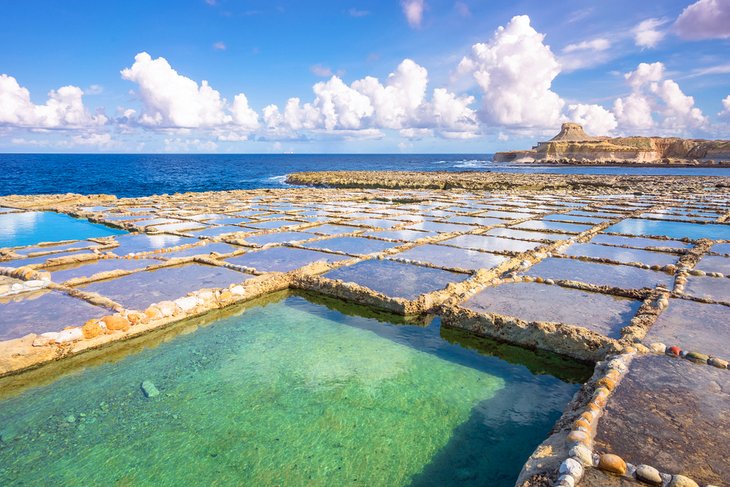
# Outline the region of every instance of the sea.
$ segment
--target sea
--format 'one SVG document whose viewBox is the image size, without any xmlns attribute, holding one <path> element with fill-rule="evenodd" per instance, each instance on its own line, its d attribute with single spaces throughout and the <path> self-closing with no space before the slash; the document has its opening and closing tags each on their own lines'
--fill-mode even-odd
<svg viewBox="0 0 730 487">
<path fill-rule="evenodd" d="M 483 171 L 487 172 L 636 175 L 730 176 L 730 168 L 635 167 L 621 166 L 543 166 L 493 162 L 491 154 L 0 154 L 0 196 L 12 194 L 41 194 L 48 193 L 113 194 L 119 197 L 136 197 L 157 194 L 172 194 L 178 192 L 270 188 L 284 188 L 287 174 L 300 171 L 365 170 L 440 171 Z"/>
</svg>

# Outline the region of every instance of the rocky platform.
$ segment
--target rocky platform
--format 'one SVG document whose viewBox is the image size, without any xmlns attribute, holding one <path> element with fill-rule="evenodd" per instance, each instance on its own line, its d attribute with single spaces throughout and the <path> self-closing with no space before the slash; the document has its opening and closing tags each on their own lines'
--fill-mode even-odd
<svg viewBox="0 0 730 487">
<path fill-rule="evenodd" d="M 560 133 L 548 141 L 539 143 L 531 149 L 495 153 L 494 162 L 517 162 L 524 163 L 629 165 L 638 164 L 661 165 L 730 165 L 730 140 L 720 140 L 685 139 L 676 137 L 596 137 L 586 134 L 581 125 L 574 123 L 563 123 Z"/>
<path fill-rule="evenodd" d="M 723 178 L 647 178 L 638 190 L 628 180 L 617 190 L 614 178 L 589 177 L 589 182 L 573 185 L 560 178 L 528 184 L 533 177 L 476 174 L 454 175 L 402 173 L 367 176 L 379 190 L 348 185 L 366 183 L 364 173 L 326 173 L 301 178 L 311 184 L 341 185 L 350 189 L 292 189 L 180 194 L 121 199 L 106 195 L 11 196 L 0 198 L 0 218 L 27 223 L 35 211 L 56 211 L 126 229 L 130 234 L 0 249 L 0 371 L 5 385 L 25 382 L 23 370 L 53 370 L 55 363 L 83 353 L 99 357 L 109 344 L 136 339 L 176 324 L 289 288 L 302 289 L 398 313 L 416 321 L 425 314 L 439 314 L 443 327 L 494 338 L 530 349 L 543 349 L 596 365 L 593 377 L 581 388 L 549 436 L 526 463 L 518 485 L 632 485 L 656 471 L 664 485 L 727 484 L 726 451 L 729 421 L 721 409 L 728 399 L 727 322 L 730 315 L 730 187 Z M 448 176 L 454 185 L 447 192 L 439 189 Z M 501 177 L 508 187 L 495 186 Z"/>
<path fill-rule="evenodd" d="M 548 192 L 554 194 L 636 194 L 647 193 L 651 194 L 659 192 L 684 194 L 712 190 L 727 192 L 730 188 L 730 177 L 674 176 L 631 176 L 536 174 L 519 174 L 469 171 L 463 172 L 358 171 L 322 171 L 320 172 L 300 172 L 289 174 L 286 180 L 288 184 L 327 188 L 370 189 L 376 188 L 393 189 L 438 189 L 442 190 L 459 189 L 475 191 L 491 191 L 521 193 L 533 193 Z"/>
</svg>

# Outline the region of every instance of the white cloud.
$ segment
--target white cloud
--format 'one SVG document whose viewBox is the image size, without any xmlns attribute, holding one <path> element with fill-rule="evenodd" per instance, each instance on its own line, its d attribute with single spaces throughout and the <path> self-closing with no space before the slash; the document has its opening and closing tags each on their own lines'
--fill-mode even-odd
<svg viewBox="0 0 730 487">
<path fill-rule="evenodd" d="M 321 64 L 317 64 L 310 67 L 310 71 L 315 75 L 320 77 L 327 78 L 336 74 L 341 77 L 344 73 L 340 72 L 335 73 L 330 67 L 325 66 Z"/>
<path fill-rule="evenodd" d="M 221 41 L 220 41 L 213 43 L 213 48 L 216 50 L 226 50 L 227 47 L 225 43 Z"/>
<path fill-rule="evenodd" d="M 249 107 L 248 100 L 245 94 L 241 93 L 234 97 L 234 101 L 230 108 L 234 122 L 243 129 L 251 131 L 256 130 L 259 126 L 258 115 L 255 110 L 254 110 Z"/>
<path fill-rule="evenodd" d="M 116 145 L 110 133 L 106 132 L 107 133 L 92 133 L 75 135 L 71 139 L 74 145 L 96 146 L 101 147 L 107 147 Z"/>
<path fill-rule="evenodd" d="M 370 15 L 370 13 L 368 10 L 358 9 L 354 7 L 352 7 L 347 11 L 349 16 L 354 17 L 364 17 Z"/>
<path fill-rule="evenodd" d="M 724 99 L 722 100 L 723 110 L 717 114 L 719 115 L 717 116 L 724 117 L 730 117 L 730 95 L 729 95 Z"/>
<path fill-rule="evenodd" d="M 597 38 L 567 45 L 563 48 L 559 61 L 562 69 L 567 72 L 590 67 L 596 66 L 605 62 L 609 59 L 609 50 L 611 47 L 611 42 L 605 38 Z"/>
<path fill-rule="evenodd" d="M 570 104 L 567 110 L 567 119 L 573 122 L 580 123 L 588 134 L 597 135 L 607 135 L 612 133 L 616 128 L 618 124 L 616 118 L 613 113 L 601 106 L 593 104 L 592 105 L 582 104 Z"/>
<path fill-rule="evenodd" d="M 529 16 L 516 16 L 504 27 L 499 27 L 490 42 L 474 44 L 471 55 L 462 59 L 458 69 L 459 74 L 470 74 L 483 91 L 483 105 L 482 118 L 487 124 L 534 128 L 556 127 L 559 123 L 564 102 L 551 88 L 552 81 L 560 73 L 560 66 L 550 48 L 543 43 L 544 36 L 531 27 Z"/>
<path fill-rule="evenodd" d="M 373 121 L 376 126 L 384 128 L 400 129 L 418 119 L 418 111 L 424 102 L 428 80 L 427 70 L 410 59 L 406 59 L 400 63 L 395 72 L 390 74 L 384 84 L 380 83 L 378 79 L 370 76 L 353 83 L 353 88 L 369 98 L 374 108 Z"/>
<path fill-rule="evenodd" d="M 709 121 L 695 105 L 693 97 L 684 94 L 677 83 L 670 79 L 665 79 L 665 69 L 663 63 L 657 62 L 651 64 L 641 63 L 636 70 L 625 74 L 625 78 L 632 91 L 630 95 L 617 99 L 614 105 L 614 112 L 619 123 L 620 129 L 644 132 L 657 129 L 668 134 L 675 135 L 679 132 L 687 132 L 696 129 L 704 129 Z"/>
<path fill-rule="evenodd" d="M 148 126 L 196 128 L 201 127 L 211 127 L 227 123 L 231 118 L 224 112 L 225 100 L 221 98 L 220 93 L 209 86 L 204 79 L 200 86 L 194 81 L 180 74 L 172 68 L 165 58 L 152 59 L 148 53 L 143 52 L 136 55 L 132 66 L 121 71 L 122 78 L 138 84 L 140 97 L 144 106 L 144 110 L 139 119 L 140 123 Z"/>
<path fill-rule="evenodd" d="M 597 38 L 588 41 L 584 41 L 577 43 L 570 44 L 563 48 L 562 52 L 569 53 L 579 51 L 601 51 L 609 49 L 611 46 L 610 40 L 603 38 Z"/>
<path fill-rule="evenodd" d="M 103 86 L 96 84 L 92 84 L 85 90 L 84 91 L 84 95 L 96 95 L 100 94 L 104 91 Z"/>
<path fill-rule="evenodd" d="M 181 153 L 194 152 L 215 152 L 218 146 L 214 141 L 207 141 L 196 138 L 194 139 L 170 138 L 166 138 L 164 141 L 164 152 L 177 152 Z"/>
<path fill-rule="evenodd" d="M 425 9 L 425 0 L 401 0 L 401 6 L 407 21 L 411 27 L 420 27 Z"/>
<path fill-rule="evenodd" d="M 204 80 L 200 83 L 180 74 L 162 56 L 154 60 L 146 51 L 136 55 L 132 66 L 121 71 L 122 78 L 138 84 L 138 93 L 144 109 L 135 121 L 141 125 L 158 128 L 226 128 L 251 131 L 258 127 L 258 115 L 249 107 L 247 97 L 242 93 L 235 96 L 233 104 L 229 105 L 223 97 Z"/>
<path fill-rule="evenodd" d="M 0 74 L 0 125 L 30 128 L 71 129 L 104 125 L 108 120 L 106 116 L 101 113 L 92 115 L 84 106 L 82 98 L 84 93 L 78 86 L 65 86 L 49 92 L 47 101 L 42 105 L 36 105 L 31 101 L 29 89 L 21 86 L 14 77 L 4 74 Z"/>
<path fill-rule="evenodd" d="M 304 103 L 298 98 L 289 99 L 282 113 L 275 104 L 264 108 L 264 122 L 270 135 L 281 137 L 296 137 L 298 132 L 305 131 L 320 134 L 328 132 L 335 135 L 353 137 L 359 132 L 364 137 L 381 136 L 381 129 L 399 130 L 402 136 L 409 138 L 419 138 L 436 133 L 444 137 L 455 137 L 457 133 L 472 134 L 477 133 L 479 129 L 476 113 L 470 106 L 475 99 L 470 96 L 458 96 L 442 88 L 434 89 L 432 99 L 427 99 L 428 70 L 409 59 L 404 59 L 382 84 L 377 78 L 370 76 L 354 81 L 349 87 L 339 76 L 332 76 L 328 81 L 315 84 L 313 90 L 316 98 L 311 102 Z"/>
<path fill-rule="evenodd" d="M 659 30 L 659 28 L 667 23 L 667 19 L 651 18 L 643 21 L 636 25 L 632 31 L 636 46 L 643 48 L 653 48 L 657 46 L 666 35 L 666 31 Z"/>
<path fill-rule="evenodd" d="M 674 24 L 674 30 L 681 38 L 691 40 L 714 39 L 723 39 L 730 38 L 730 3 L 726 0 L 699 0 L 684 9 Z"/>
</svg>

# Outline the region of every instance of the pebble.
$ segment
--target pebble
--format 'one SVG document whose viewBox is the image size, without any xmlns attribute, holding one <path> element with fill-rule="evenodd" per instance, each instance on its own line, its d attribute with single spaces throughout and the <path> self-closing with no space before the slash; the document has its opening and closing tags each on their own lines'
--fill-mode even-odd
<svg viewBox="0 0 730 487">
<path fill-rule="evenodd" d="M 711 366 L 723 369 L 725 369 L 729 368 L 729 364 L 728 361 L 716 357 L 712 357 L 706 362 Z"/>
<path fill-rule="evenodd" d="M 579 431 L 571 431 L 567 436 L 567 440 L 571 442 L 582 443 L 588 440 L 588 436 L 585 432 Z"/>
<path fill-rule="evenodd" d="M 652 343 L 649 348 L 650 348 L 652 352 L 659 354 L 663 354 L 666 353 L 667 348 L 665 344 L 658 342 L 654 343 Z"/>
<path fill-rule="evenodd" d="M 572 476 L 568 475 L 563 475 L 558 478 L 558 482 L 556 487 L 575 487 L 576 483 L 574 478 Z"/>
<path fill-rule="evenodd" d="M 705 354 L 698 352 L 691 351 L 693 352 L 688 352 L 685 358 L 692 361 L 696 363 L 705 363 L 709 360 L 709 356 Z"/>
<path fill-rule="evenodd" d="M 669 487 L 700 487 L 697 483 L 691 479 L 682 475 L 674 475 L 670 483 L 669 482 Z"/>
<path fill-rule="evenodd" d="M 643 482 L 648 484 L 657 486 L 662 484 L 662 479 L 658 470 L 654 467 L 647 465 L 644 464 L 637 466 L 635 475 L 637 479 Z"/>
<path fill-rule="evenodd" d="M 584 472 L 584 467 L 580 462 L 573 458 L 568 458 L 562 462 L 559 468 L 559 475 L 569 475 L 573 477 L 578 479 L 582 477 Z"/>
<path fill-rule="evenodd" d="M 545 283 L 549 285 L 554 285 L 555 283 L 553 279 L 547 279 L 546 278 Z"/>
<path fill-rule="evenodd" d="M 146 380 L 141 383 L 141 388 L 146 398 L 151 398 L 157 396 L 160 394 L 158 389 L 156 387 L 151 381 Z"/>
<path fill-rule="evenodd" d="M 627 466 L 625 462 L 622 458 L 617 455 L 613 454 L 604 454 L 600 456 L 599 461 L 598 468 L 602 470 L 620 475 L 624 475 L 627 470 Z"/>
<path fill-rule="evenodd" d="M 681 352 L 681 350 L 679 347 L 675 346 L 670 346 L 666 351 L 667 354 L 675 356 L 680 356 Z"/>
<path fill-rule="evenodd" d="M 592 451 L 586 447 L 582 445 L 577 445 L 570 449 L 569 453 L 572 457 L 576 458 L 579 462 L 585 466 L 593 466 Z"/>
</svg>

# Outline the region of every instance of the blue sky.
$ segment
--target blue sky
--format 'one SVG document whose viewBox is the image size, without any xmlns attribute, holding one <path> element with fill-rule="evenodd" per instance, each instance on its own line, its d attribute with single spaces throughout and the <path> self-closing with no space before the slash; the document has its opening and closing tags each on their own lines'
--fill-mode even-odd
<svg viewBox="0 0 730 487">
<path fill-rule="evenodd" d="M 0 2 L 0 152 L 485 152 L 526 146 L 557 131 L 561 121 L 579 121 L 596 134 L 650 134 L 727 138 L 730 121 L 730 0 L 692 0 L 649 2 L 565 0 L 541 1 L 443 1 L 431 0 L 283 2 L 226 0 L 123 2 L 25 0 Z"/>
</svg>

